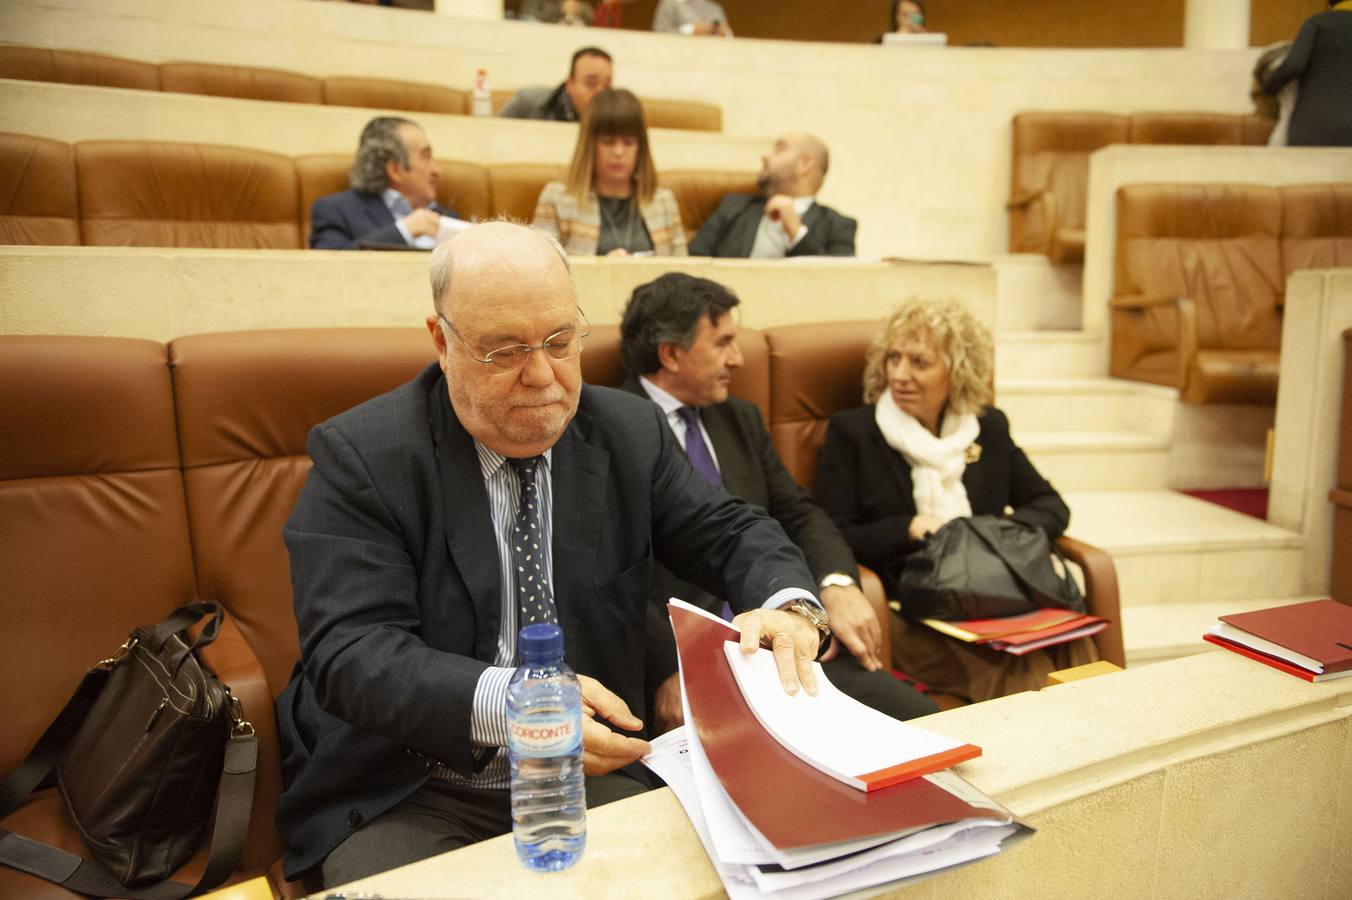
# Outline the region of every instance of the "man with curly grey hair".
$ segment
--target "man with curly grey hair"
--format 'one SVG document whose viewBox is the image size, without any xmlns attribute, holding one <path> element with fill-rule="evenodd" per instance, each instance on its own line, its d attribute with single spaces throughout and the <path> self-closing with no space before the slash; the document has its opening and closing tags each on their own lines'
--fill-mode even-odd
<svg viewBox="0 0 1352 900">
<path fill-rule="evenodd" d="M 313 206 L 309 246 L 313 249 L 358 249 L 362 247 L 405 246 L 429 249 L 456 230 L 454 214 L 437 206 L 435 199 L 440 170 L 425 132 L 413 120 L 384 116 L 372 119 L 363 129 L 349 180 L 351 189 L 317 199 Z"/>
</svg>

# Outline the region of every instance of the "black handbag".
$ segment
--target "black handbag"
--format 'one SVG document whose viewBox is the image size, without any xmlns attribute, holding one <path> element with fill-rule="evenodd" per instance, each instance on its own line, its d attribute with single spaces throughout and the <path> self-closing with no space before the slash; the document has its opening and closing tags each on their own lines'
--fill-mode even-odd
<svg viewBox="0 0 1352 900">
<path fill-rule="evenodd" d="M 921 549 L 907 557 L 901 569 L 898 591 L 902 614 L 913 621 L 928 618 L 951 620 L 997 618 L 1025 613 L 1041 607 L 1059 607 L 1085 613 L 1085 600 L 1062 553 L 1041 529 L 1003 516 L 980 515 L 953 519 L 929 536 Z"/>
<path fill-rule="evenodd" d="M 247 832 L 257 759 L 257 741 L 238 700 L 198 659 L 195 651 L 215 640 L 225 612 L 214 602 L 183 605 L 157 626 L 136 628 L 115 654 L 87 672 L 73 696 L 15 772 L 0 783 L 0 819 L 17 809 L 31 792 L 53 776 L 66 811 L 78 829 L 91 857 L 86 859 L 0 828 L 0 862 L 87 895 L 172 900 L 217 886 L 236 868 Z M 193 853 L 210 823 L 211 845 L 207 867 L 194 886 L 168 879 Z M 191 644 L 185 630 L 207 615 L 212 616 Z"/>
</svg>

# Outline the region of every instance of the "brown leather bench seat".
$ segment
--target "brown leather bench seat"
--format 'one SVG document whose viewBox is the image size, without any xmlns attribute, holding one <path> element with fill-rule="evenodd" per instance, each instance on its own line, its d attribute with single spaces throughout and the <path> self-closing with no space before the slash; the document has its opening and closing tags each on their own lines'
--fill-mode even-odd
<svg viewBox="0 0 1352 900">
<path fill-rule="evenodd" d="M 1112 337 L 1110 371 L 1114 376 L 1178 387 L 1185 403 L 1275 404 L 1280 359 L 1281 315 L 1286 278 L 1297 269 L 1352 264 L 1352 184 L 1266 186 L 1247 184 L 1137 184 L 1118 189 L 1114 296 L 1110 302 Z"/>
<path fill-rule="evenodd" d="M 0 185 L 7 199 L 0 208 L 0 243 L 291 249 L 307 246 L 312 206 L 317 197 L 347 189 L 351 154 L 314 154 L 292 158 L 246 148 L 154 141 L 85 141 L 73 145 L 19 134 L 0 133 Z M 564 178 L 565 166 L 552 163 L 503 163 L 486 165 L 458 160 L 442 160 L 437 201 L 467 220 L 483 220 L 505 215 L 529 223 L 545 182 Z M 694 234 L 728 191 L 755 191 L 755 173 L 714 170 L 674 170 L 659 174 L 659 182 L 674 191 L 688 234 Z"/>
<path fill-rule="evenodd" d="M 394 79 L 337 75 L 321 78 L 281 69 L 188 62 L 153 63 L 93 53 L 17 45 L 0 45 L 0 78 L 132 88 L 261 100 L 320 104 L 441 114 L 470 114 L 470 91 L 438 84 Z M 649 127 L 705 131 L 722 131 L 722 109 L 717 104 L 684 99 L 641 98 Z M 513 90 L 492 91 L 493 109 L 498 110 L 512 97 Z"/>
<path fill-rule="evenodd" d="M 1009 251 L 1015 253 L 1044 253 L 1055 263 L 1083 261 L 1090 154 L 1110 144 L 1259 145 L 1266 143 L 1274 123 L 1259 116 L 1193 112 L 1145 112 L 1128 115 L 1097 112 L 1022 112 L 1014 116 L 1010 197 L 1006 205 L 1009 216 Z"/>
<path fill-rule="evenodd" d="M 135 625 L 154 622 L 193 596 L 218 600 L 228 612 L 222 635 L 208 650 L 208 660 L 239 698 L 258 733 L 260 757 L 250 832 L 237 880 L 265 873 L 288 897 L 304 893 L 301 884 L 282 884 L 278 860 L 283 849 L 273 821 L 281 774 L 272 701 L 285 684 L 299 652 L 282 529 L 310 466 L 304 444 L 311 425 L 408 380 L 435 358 L 425 329 L 392 329 L 313 329 L 227 333 L 180 338 L 168 344 L 121 338 L 0 336 L 0 582 L 8 615 L 8 651 L 0 656 L 0 708 L 6 709 L 6 727 L 0 730 L 0 771 L 12 770 L 64 702 L 84 670 L 109 654 Z M 742 330 L 740 342 L 747 359 L 732 388 L 765 411 L 777 447 L 796 477 L 809 484 L 826 417 L 838 406 L 859 403 L 859 374 L 871 323 Z M 0 823 L 5 828 L 80 852 L 81 844 L 49 790 Z M 1105 555 L 1066 539 L 1062 543 L 1086 569 L 1092 611 L 1119 619 L 1115 576 Z M 584 377 L 595 384 L 619 382 L 618 327 L 598 326 L 582 358 Z M 0 896 L 36 898 L 71 896 L 16 870 L 0 867 Z M 1114 628 L 1095 637 L 1103 658 L 1122 663 L 1121 635 Z M 200 853 L 179 876 L 187 879 L 205 861 Z"/>
</svg>

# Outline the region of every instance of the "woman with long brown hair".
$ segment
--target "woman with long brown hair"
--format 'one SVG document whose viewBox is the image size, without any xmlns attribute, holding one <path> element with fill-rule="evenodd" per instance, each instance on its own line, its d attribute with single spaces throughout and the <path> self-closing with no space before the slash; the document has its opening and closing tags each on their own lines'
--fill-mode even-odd
<svg viewBox="0 0 1352 900">
<path fill-rule="evenodd" d="M 531 225 L 555 237 L 571 255 L 628 255 L 642 252 L 663 256 L 686 256 L 686 239 L 675 197 L 668 189 L 659 187 L 649 147 L 642 107 L 634 94 L 624 89 L 606 89 L 594 95 L 582 124 L 566 182 L 549 182 L 541 192 Z"/>
</svg>

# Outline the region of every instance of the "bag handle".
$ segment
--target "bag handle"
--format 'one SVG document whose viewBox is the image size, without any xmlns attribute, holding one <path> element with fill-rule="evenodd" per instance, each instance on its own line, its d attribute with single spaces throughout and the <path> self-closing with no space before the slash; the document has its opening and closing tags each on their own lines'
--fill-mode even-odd
<svg viewBox="0 0 1352 900">
<path fill-rule="evenodd" d="M 205 615 L 210 614 L 212 617 L 196 638 L 189 646 L 189 650 L 195 650 L 211 644 L 218 636 L 224 612 L 218 603 L 211 601 L 202 601 L 182 605 L 151 630 L 152 647 L 157 653 L 171 637 L 194 625 Z"/>
</svg>

